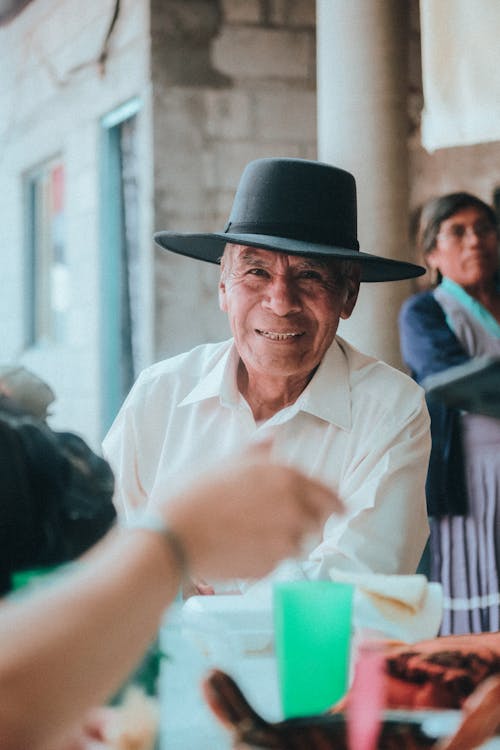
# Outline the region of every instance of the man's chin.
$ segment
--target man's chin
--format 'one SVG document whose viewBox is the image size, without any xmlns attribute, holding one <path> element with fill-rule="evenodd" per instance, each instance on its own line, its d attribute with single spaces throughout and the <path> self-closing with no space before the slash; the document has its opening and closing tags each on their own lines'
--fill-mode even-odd
<svg viewBox="0 0 500 750">
<path fill-rule="evenodd" d="M 316 366 L 312 363 L 309 367 L 305 364 L 303 359 L 299 357 L 281 356 L 274 355 L 259 358 L 259 360 L 245 364 L 247 371 L 252 372 L 262 378 L 291 378 L 298 379 L 302 378 L 307 379 Z"/>
</svg>

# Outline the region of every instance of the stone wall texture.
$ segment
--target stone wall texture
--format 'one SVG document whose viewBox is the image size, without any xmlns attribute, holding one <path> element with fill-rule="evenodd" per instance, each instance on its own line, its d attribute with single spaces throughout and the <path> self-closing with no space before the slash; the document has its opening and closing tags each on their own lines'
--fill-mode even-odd
<svg viewBox="0 0 500 750">
<path fill-rule="evenodd" d="M 315 3 L 293 0 L 250 2 L 227 0 L 221 3 L 196 0 L 153 0 L 151 7 L 152 69 L 154 97 L 155 223 L 157 228 L 184 231 L 205 231 L 222 230 L 228 218 L 235 189 L 243 167 L 252 159 L 268 156 L 316 157 L 315 32 Z M 227 323 L 218 309 L 216 267 L 157 250 L 155 264 L 156 287 L 155 326 L 156 358 L 171 355 L 205 340 L 220 340 L 228 335 Z"/>
<path fill-rule="evenodd" d="M 265 156 L 316 157 L 316 57 L 314 0 L 122 0 L 118 21 L 109 42 L 105 68 L 97 63 L 115 6 L 114 0 L 32 0 L 21 13 L 0 28 L 0 247 L 2 271 L 0 362 L 22 362 L 50 382 L 58 396 L 53 425 L 74 429 L 97 445 L 102 434 L 100 337 L 103 323 L 101 302 L 103 255 L 99 232 L 103 196 L 99 194 L 101 118 L 132 98 L 139 98 L 138 131 L 140 219 L 139 285 L 141 290 L 141 309 L 137 323 L 143 348 L 141 366 L 208 340 L 219 340 L 229 335 L 225 319 L 218 309 L 216 267 L 159 250 L 151 241 L 152 230 L 210 231 L 224 228 L 240 173 L 249 160 Z M 66 214 L 71 296 L 67 341 L 26 349 L 24 336 L 26 299 L 24 174 L 55 155 L 63 156 L 66 173 Z M 407 0 L 411 21 L 408 109 L 408 145 L 412 215 L 426 199 L 445 191 L 467 188 L 490 202 L 500 183 L 500 143 L 426 153 L 420 145 L 419 124 L 422 94 L 417 0 Z"/>
</svg>

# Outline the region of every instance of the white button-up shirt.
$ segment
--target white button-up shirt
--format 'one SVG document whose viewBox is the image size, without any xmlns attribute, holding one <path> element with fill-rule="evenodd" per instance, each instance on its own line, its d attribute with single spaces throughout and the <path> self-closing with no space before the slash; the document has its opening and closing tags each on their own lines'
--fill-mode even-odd
<svg viewBox="0 0 500 750">
<path fill-rule="evenodd" d="M 119 512 L 126 513 L 157 498 L 166 498 L 203 470 L 217 466 L 222 470 L 232 454 L 253 441 L 273 436 L 273 456 L 336 488 L 348 511 L 343 516 L 331 515 L 308 558 L 299 563 L 303 574 L 310 578 L 326 578 L 331 567 L 352 571 L 407 575 L 415 571 L 428 534 L 424 487 L 430 446 L 429 419 L 422 389 L 403 373 L 357 351 L 338 336 L 298 400 L 257 425 L 249 406 L 237 388 L 238 354 L 232 341 L 200 346 L 189 352 L 155 364 L 140 374 L 104 442 L 104 452 L 114 470 L 117 484 L 116 501 Z"/>
</svg>

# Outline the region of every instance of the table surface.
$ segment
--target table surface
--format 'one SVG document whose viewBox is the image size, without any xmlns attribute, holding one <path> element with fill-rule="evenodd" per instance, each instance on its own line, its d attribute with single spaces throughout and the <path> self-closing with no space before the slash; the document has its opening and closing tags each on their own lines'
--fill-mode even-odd
<svg viewBox="0 0 500 750">
<path fill-rule="evenodd" d="M 198 647 L 191 634 L 187 634 L 182 626 L 179 606 L 175 606 L 167 615 L 160 634 L 162 649 L 168 655 L 162 666 L 160 681 L 161 719 L 160 744 L 161 750 L 228 750 L 232 747 L 230 733 L 221 726 L 204 701 L 201 688 L 203 678 L 213 666 L 231 674 L 251 704 L 266 720 L 275 721 L 282 719 L 274 654 L 244 656 L 222 633 L 219 645 L 212 639 L 213 652 L 207 655 L 202 647 Z"/>
<path fill-rule="evenodd" d="M 163 663 L 160 681 L 161 721 L 160 738 L 160 750 L 232 750 L 231 736 L 215 718 L 203 699 L 201 685 L 203 678 L 213 666 L 230 674 L 236 681 L 253 708 L 267 720 L 278 721 L 283 718 L 280 703 L 276 664 L 273 654 L 244 655 L 227 640 L 227 633 L 221 633 L 219 648 L 212 637 L 212 645 L 216 646 L 209 654 L 193 640 L 193 634 L 186 633 L 182 626 L 180 607 L 176 605 L 167 615 L 160 634 L 161 645 L 168 658 Z M 438 713 L 430 719 L 436 727 L 446 727 L 445 732 L 452 730 L 453 722 L 449 715 L 442 711 L 441 719 Z M 481 746 L 486 750 L 500 750 L 500 736 Z"/>
</svg>

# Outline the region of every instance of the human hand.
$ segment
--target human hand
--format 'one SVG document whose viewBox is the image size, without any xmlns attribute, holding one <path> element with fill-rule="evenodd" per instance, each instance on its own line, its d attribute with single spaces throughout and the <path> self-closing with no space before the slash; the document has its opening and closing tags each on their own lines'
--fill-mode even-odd
<svg viewBox="0 0 500 750">
<path fill-rule="evenodd" d="M 99 707 L 88 712 L 81 724 L 68 734 L 57 746 L 54 750 L 109 750 L 109 745 L 106 738 L 107 728 L 110 723 L 114 720 L 114 715 L 115 709 L 107 707 Z"/>
<path fill-rule="evenodd" d="M 462 707 L 463 716 L 460 725 L 454 734 L 439 745 L 440 750 L 469 750 L 474 747 L 479 747 L 498 732 L 500 727 L 500 678 L 497 674 L 483 681 L 467 699 Z"/>
<path fill-rule="evenodd" d="M 214 595 L 215 591 L 214 587 L 203 580 L 198 578 L 189 580 L 183 583 L 182 590 L 183 599 L 187 599 L 192 596 L 203 595 Z"/>
<path fill-rule="evenodd" d="M 293 468 L 270 461 L 271 446 L 269 442 L 251 447 L 245 454 L 225 463 L 224 469 L 207 474 L 168 502 L 156 506 L 183 544 L 192 576 L 220 580 L 230 577 L 257 578 L 266 574 L 282 559 L 298 555 L 304 536 L 317 530 L 332 512 L 342 513 L 343 507 L 336 493 Z"/>
<path fill-rule="evenodd" d="M 159 723 L 159 705 L 157 699 L 148 696 L 140 689 L 134 686 L 126 692 L 122 703 L 118 706 L 112 707 L 106 706 L 95 708 L 89 711 L 79 726 L 67 735 L 65 739 L 55 748 L 51 745 L 50 750 L 138 750 L 151 748 L 157 735 Z"/>
</svg>

